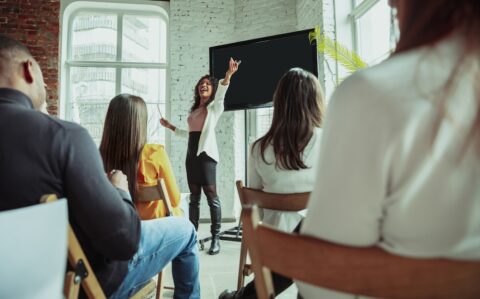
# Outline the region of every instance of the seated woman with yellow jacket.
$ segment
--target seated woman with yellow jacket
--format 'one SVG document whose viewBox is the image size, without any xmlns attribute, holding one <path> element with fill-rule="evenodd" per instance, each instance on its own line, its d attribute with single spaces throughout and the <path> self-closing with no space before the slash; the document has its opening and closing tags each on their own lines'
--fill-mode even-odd
<svg viewBox="0 0 480 299">
<path fill-rule="evenodd" d="M 171 215 L 178 216 L 183 216 L 183 213 L 179 206 L 180 202 L 180 192 L 173 173 L 169 158 L 165 150 L 163 145 L 155 144 L 145 144 L 141 153 L 138 165 L 137 184 L 138 188 L 153 186 L 158 185 L 158 179 L 164 179 L 167 191 L 170 201 L 171 211 Z M 136 201 L 135 204 L 140 218 L 145 220 L 163 217 L 167 216 L 167 207 L 165 201 L 161 200 L 156 200 L 152 201 L 144 201 L 146 202 Z"/>
<path fill-rule="evenodd" d="M 121 94 L 114 97 L 110 102 L 105 120 L 104 129 L 100 146 L 100 151 L 107 174 L 113 170 L 121 170 L 127 177 L 131 195 L 141 219 L 145 220 L 163 217 L 167 216 L 167 207 L 163 199 L 148 201 L 140 201 L 136 200 L 139 188 L 158 185 L 158 179 L 164 179 L 171 207 L 171 215 L 179 216 L 183 214 L 179 206 L 180 202 L 180 194 L 167 153 L 162 145 L 156 144 L 146 144 L 147 132 L 147 108 L 143 98 L 127 94 Z"/>
</svg>

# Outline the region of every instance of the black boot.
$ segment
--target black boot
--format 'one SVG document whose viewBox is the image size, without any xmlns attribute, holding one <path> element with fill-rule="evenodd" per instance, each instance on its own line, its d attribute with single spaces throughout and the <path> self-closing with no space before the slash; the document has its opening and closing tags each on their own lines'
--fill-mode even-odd
<svg viewBox="0 0 480 299">
<path fill-rule="evenodd" d="M 189 219 L 194 226 L 196 231 L 198 231 L 199 217 L 199 204 L 201 196 L 200 194 L 198 195 L 190 194 L 189 211 Z"/>
<path fill-rule="evenodd" d="M 221 216 L 221 207 L 220 202 L 218 197 L 215 197 L 211 199 L 207 198 L 208 204 L 210 208 L 211 224 L 211 231 L 212 239 L 210 248 L 207 254 L 213 255 L 218 254 L 220 250 L 220 238 L 219 233 L 220 235 L 221 221 L 222 217 Z"/>
</svg>

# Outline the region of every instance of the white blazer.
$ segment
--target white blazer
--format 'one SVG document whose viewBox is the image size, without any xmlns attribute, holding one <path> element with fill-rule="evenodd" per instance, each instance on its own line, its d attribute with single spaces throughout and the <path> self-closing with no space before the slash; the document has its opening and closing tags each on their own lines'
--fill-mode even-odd
<svg viewBox="0 0 480 299">
<path fill-rule="evenodd" d="M 216 125 L 220 117 L 224 110 L 224 101 L 225 95 L 229 85 L 222 85 L 223 79 L 219 81 L 218 86 L 215 95 L 215 99 L 207 107 L 207 114 L 201 133 L 198 147 L 197 156 L 204 152 L 210 157 L 219 163 L 219 154 L 218 147 L 216 139 L 215 130 Z M 188 131 L 183 129 L 175 128 L 174 134 L 177 136 L 188 138 Z"/>
</svg>

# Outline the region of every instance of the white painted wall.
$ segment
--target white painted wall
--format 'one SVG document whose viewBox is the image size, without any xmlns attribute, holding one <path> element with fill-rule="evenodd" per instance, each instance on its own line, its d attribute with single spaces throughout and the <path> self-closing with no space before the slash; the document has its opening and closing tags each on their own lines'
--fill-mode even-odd
<svg viewBox="0 0 480 299">
<path fill-rule="evenodd" d="M 322 22 L 323 0 L 212 0 L 208 1 L 188 0 L 170 0 L 171 88 L 170 118 L 173 123 L 186 129 L 186 120 L 193 95 L 193 88 L 199 77 L 207 73 L 209 68 L 209 47 L 234 42 L 290 32 L 314 27 Z M 222 205 L 224 220 L 238 216 L 239 208 L 235 185 L 236 179 L 244 179 L 244 126 L 243 111 L 225 112 L 218 123 L 216 131 L 221 160 L 217 169 L 217 189 Z M 171 135 L 170 157 L 182 192 L 188 192 L 184 163 L 186 153 L 187 141 Z M 202 197 L 201 218 L 208 219 L 209 213 L 206 200 Z M 323 59 L 319 59 L 320 78 L 323 82 Z"/>
</svg>

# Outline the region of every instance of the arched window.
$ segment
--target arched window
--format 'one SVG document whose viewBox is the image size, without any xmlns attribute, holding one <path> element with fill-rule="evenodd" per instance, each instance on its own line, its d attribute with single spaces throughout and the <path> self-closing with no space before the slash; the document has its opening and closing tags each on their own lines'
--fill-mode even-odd
<svg viewBox="0 0 480 299">
<path fill-rule="evenodd" d="M 110 100 L 117 94 L 128 93 L 142 97 L 146 101 L 149 115 L 148 126 L 148 142 L 165 144 L 165 131 L 159 124 L 159 109 L 165 114 L 168 95 L 168 78 L 169 74 L 168 51 L 168 16 L 165 9 L 157 5 L 90 2 L 78 1 L 71 4 L 65 9 L 63 26 L 62 79 L 62 102 L 61 117 L 79 123 L 87 129 L 98 144 L 101 138 L 106 111 Z"/>
</svg>

